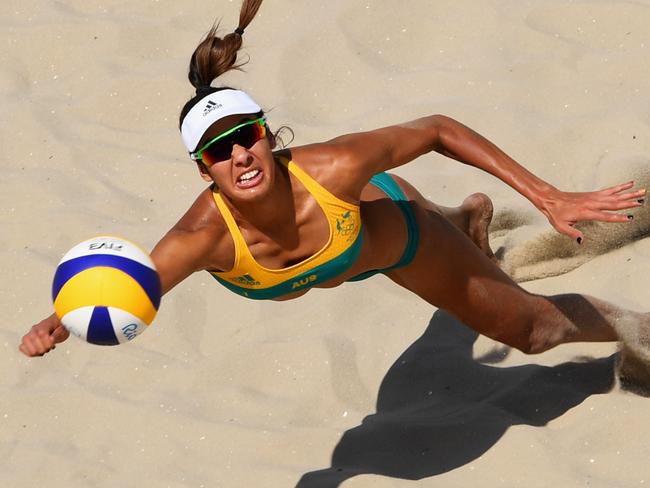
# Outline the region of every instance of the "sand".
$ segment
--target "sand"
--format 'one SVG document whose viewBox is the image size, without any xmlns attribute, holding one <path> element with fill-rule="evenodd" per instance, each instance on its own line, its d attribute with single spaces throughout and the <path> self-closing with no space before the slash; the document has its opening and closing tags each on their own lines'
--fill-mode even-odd
<svg viewBox="0 0 650 488">
<path fill-rule="evenodd" d="M 178 110 L 193 93 L 185 77 L 188 58 L 213 18 L 221 16 L 224 29 L 235 28 L 238 1 L 21 0 L 0 3 L 3 42 L 0 51 L 0 154 L 4 174 L 0 181 L 0 258 L 4 276 L 0 292 L 0 347 L 0 487 L 333 487 L 490 486 L 635 487 L 650 483 L 648 399 L 619 389 L 615 381 L 616 344 L 569 345 L 531 357 L 485 339 L 381 277 L 331 290 L 315 290 L 293 303 L 256 303 L 228 293 L 204 273 L 193 276 L 166 296 L 154 325 L 130 344 L 112 348 L 94 347 L 72 338 L 44 358 L 27 359 L 16 350 L 27 328 L 51 312 L 49 290 L 56 263 L 71 245 L 96 234 L 118 234 L 152 248 L 205 186 L 185 154 L 177 130 Z M 649 186 L 650 3 L 646 1 L 583 0 L 300 1 L 267 1 L 245 35 L 246 72 L 229 75 L 223 82 L 246 89 L 265 106 L 272 126 L 291 125 L 300 144 L 440 113 L 454 117 L 488 137 L 540 177 L 565 190 L 584 191 L 634 178 Z M 554 234 L 543 217 L 523 198 L 489 175 L 434 154 L 396 170 L 439 204 L 456 205 L 470 192 L 482 191 L 493 197 L 497 211 L 491 237 L 510 274 L 535 293 L 588 292 L 632 310 L 648 310 L 649 211 L 637 210 L 634 224 L 587 226 L 582 249 Z"/>
</svg>

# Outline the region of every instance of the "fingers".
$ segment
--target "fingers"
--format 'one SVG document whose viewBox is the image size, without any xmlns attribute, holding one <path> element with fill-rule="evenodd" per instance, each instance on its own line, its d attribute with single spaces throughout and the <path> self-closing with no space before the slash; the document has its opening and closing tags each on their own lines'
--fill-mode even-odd
<svg viewBox="0 0 650 488">
<path fill-rule="evenodd" d="M 634 219 L 633 215 L 627 214 L 614 213 L 603 211 L 589 211 L 584 213 L 574 222 L 564 222 L 560 224 L 556 222 L 555 227 L 557 231 L 568 236 L 579 244 L 584 243 L 584 235 L 572 225 L 579 221 L 598 221 L 610 223 L 621 223 L 632 222 Z"/>
<path fill-rule="evenodd" d="M 568 224 L 563 224 L 556 227 L 559 232 L 566 235 L 579 244 L 582 244 L 584 238 L 583 234 L 579 230 L 572 226 Z"/>
<path fill-rule="evenodd" d="M 623 193 L 608 193 L 612 189 L 623 188 L 627 186 L 628 185 L 620 185 L 611 189 L 593 193 L 589 194 L 583 194 L 583 205 L 588 208 L 597 211 L 607 210 L 612 211 L 630 209 L 636 208 L 644 206 L 646 193 L 646 189 L 642 189 L 631 192 Z"/>
<path fill-rule="evenodd" d="M 644 203 L 639 203 L 635 197 L 633 200 L 622 200 L 616 201 L 606 204 L 599 205 L 598 208 L 600 210 L 622 210 L 635 208 L 642 207 Z"/>
<path fill-rule="evenodd" d="M 64 341 L 68 338 L 70 334 L 68 330 L 62 325 L 61 325 L 55 329 L 52 334 L 52 337 L 55 343 L 59 343 Z"/>
<path fill-rule="evenodd" d="M 22 339 L 19 349 L 23 354 L 31 357 L 43 355 L 55 348 L 55 344 L 64 341 L 69 337 L 69 333 L 63 326 L 56 316 L 53 313 L 52 315 L 33 326 L 30 330 Z"/>
<path fill-rule="evenodd" d="M 607 197 L 607 199 L 593 199 L 585 201 L 581 206 L 584 210 L 597 212 L 604 211 L 613 211 L 631 209 L 644 206 L 642 201 L 640 202 L 636 197 L 629 199 L 616 198 L 612 197 Z"/>
<path fill-rule="evenodd" d="M 623 223 L 632 222 L 634 219 L 633 215 L 629 214 L 614 213 L 605 211 L 586 211 L 581 214 L 579 218 L 574 221 L 558 223 L 558 222 L 554 225 L 559 232 L 568 236 L 580 244 L 584 241 L 584 237 L 582 233 L 572 225 L 579 221 L 598 221 L 610 223 Z"/>
<path fill-rule="evenodd" d="M 588 220 L 605 222 L 612 223 L 624 223 L 633 221 L 633 215 L 629 214 L 612 213 L 603 211 L 592 211 L 585 214 L 583 220 Z"/>
<path fill-rule="evenodd" d="M 633 200 L 644 199 L 646 195 L 647 192 L 645 188 L 643 188 L 623 195 L 629 200 Z"/>
<path fill-rule="evenodd" d="M 614 214 L 603 212 L 593 220 L 597 220 L 605 222 L 614 223 L 621 223 L 630 222 L 634 219 L 632 215 Z"/>
<path fill-rule="evenodd" d="M 628 191 L 635 185 L 633 181 L 617 185 L 597 192 L 564 194 L 564 199 L 547 216 L 556 229 L 581 244 L 585 238 L 581 232 L 573 227 L 576 222 L 585 221 L 598 221 L 612 223 L 622 223 L 634 221 L 633 215 L 627 212 L 621 213 L 617 212 L 633 209 L 644 206 L 646 193 L 644 188 L 632 191 Z"/>
<path fill-rule="evenodd" d="M 619 185 L 605 189 L 598 193 L 605 196 L 614 198 L 618 201 L 628 201 L 643 204 L 647 192 L 645 188 L 642 188 L 631 192 L 623 193 L 633 187 L 634 183 L 632 181 L 624 184 Z"/>
<path fill-rule="evenodd" d="M 628 202 L 634 205 L 638 206 L 643 204 L 646 194 L 646 189 L 641 189 L 632 192 L 624 193 L 619 194 L 614 196 L 617 202 Z"/>
<path fill-rule="evenodd" d="M 631 181 L 611 187 L 605 189 L 601 192 L 607 195 L 613 195 L 629 189 L 633 187 L 634 185 L 634 181 Z"/>
<path fill-rule="evenodd" d="M 23 338 L 19 348 L 20 351 L 24 354 L 31 357 L 37 356 L 41 356 L 55 348 L 55 343 L 54 339 L 46 328 L 34 326 Z"/>
</svg>

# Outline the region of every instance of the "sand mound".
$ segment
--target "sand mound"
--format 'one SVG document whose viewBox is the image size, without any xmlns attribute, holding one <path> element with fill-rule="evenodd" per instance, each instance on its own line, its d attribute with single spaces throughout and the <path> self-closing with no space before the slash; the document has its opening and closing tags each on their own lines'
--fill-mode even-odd
<svg viewBox="0 0 650 488">
<path fill-rule="evenodd" d="M 579 224 L 579 229 L 583 232 L 585 239 L 581 246 L 576 243 L 540 222 L 540 217 L 527 211 L 507 210 L 496 214 L 490 230 L 493 241 L 503 241 L 496 249 L 497 256 L 501 259 L 503 268 L 517 281 L 522 282 L 559 275 L 568 272 L 597 257 L 650 235 L 650 212 L 647 206 L 624 212 L 634 215 L 634 219 L 631 223 L 613 224 L 598 222 L 587 222 Z M 630 179 L 634 180 L 638 188 L 650 188 L 650 159 L 637 157 L 603 161 L 594 168 L 597 173 L 602 169 L 609 169 L 609 176 L 605 170 L 599 178 L 600 187 L 612 185 Z M 611 173 L 616 173 L 617 178 L 611 178 Z"/>
</svg>

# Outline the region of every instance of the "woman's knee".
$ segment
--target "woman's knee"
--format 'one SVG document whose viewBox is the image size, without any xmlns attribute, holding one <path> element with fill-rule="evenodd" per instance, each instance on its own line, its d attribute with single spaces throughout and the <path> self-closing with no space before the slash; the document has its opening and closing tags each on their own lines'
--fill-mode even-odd
<svg viewBox="0 0 650 488">
<path fill-rule="evenodd" d="M 551 312 L 548 300 L 524 290 L 499 268 L 464 235 L 448 221 L 439 215 L 428 213 L 419 208 L 418 215 L 422 231 L 419 250 L 414 261 L 408 266 L 395 271 L 390 277 L 400 285 L 417 294 L 434 306 L 444 309 L 478 332 L 528 354 L 540 353 L 558 344 L 558 332 L 544 316 Z"/>
<path fill-rule="evenodd" d="M 502 322 L 497 328 L 486 330 L 485 335 L 501 343 L 516 349 L 526 354 L 535 354 L 540 345 L 535 341 L 534 326 L 534 321 L 528 317 L 522 315 L 511 320 Z"/>
<path fill-rule="evenodd" d="M 515 347 L 522 352 L 526 354 L 538 354 L 549 350 L 567 341 L 569 329 L 554 308 L 550 306 L 549 302 L 545 297 L 532 295 L 530 301 L 528 309 L 517 320 L 520 322 L 517 328 L 522 332 L 517 339 Z"/>
<path fill-rule="evenodd" d="M 513 304 L 500 314 L 490 323 L 488 318 L 484 317 L 480 326 L 475 327 L 479 332 L 493 339 L 527 354 L 538 354 L 548 350 L 565 341 L 565 331 L 553 317 L 554 310 L 550 310 L 543 298 L 533 295 L 528 295 L 521 303 Z"/>
</svg>

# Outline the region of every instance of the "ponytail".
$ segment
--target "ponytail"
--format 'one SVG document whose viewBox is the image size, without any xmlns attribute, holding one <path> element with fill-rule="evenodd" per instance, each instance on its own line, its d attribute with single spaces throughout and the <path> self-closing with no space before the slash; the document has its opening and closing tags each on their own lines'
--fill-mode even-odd
<svg viewBox="0 0 650 488">
<path fill-rule="evenodd" d="M 236 29 L 222 38 L 217 36 L 218 25 L 213 26 L 199 44 L 192 55 L 189 66 L 188 79 L 196 91 L 196 95 L 186 103 L 181 112 L 179 126 L 189 111 L 198 101 L 211 93 L 224 88 L 215 88 L 210 85 L 216 78 L 233 69 L 240 69 L 246 62 L 237 63 L 237 54 L 242 45 L 242 35 L 259 10 L 262 0 L 243 0 L 239 18 L 239 23 Z"/>
<path fill-rule="evenodd" d="M 197 47 L 192 56 L 189 68 L 188 79 L 195 89 L 199 90 L 210 86 L 213 80 L 232 69 L 239 69 L 244 63 L 237 64 L 237 54 L 242 45 L 242 37 L 245 30 L 255 16 L 263 0 L 243 0 L 239 20 L 239 25 L 233 32 L 226 35 L 222 38 L 217 37 L 217 26 L 212 27 L 204 39 Z"/>
</svg>

